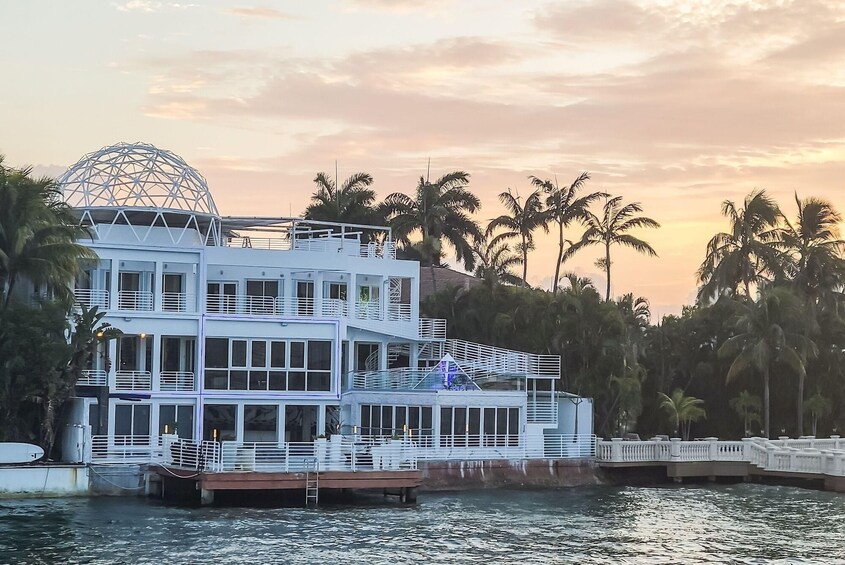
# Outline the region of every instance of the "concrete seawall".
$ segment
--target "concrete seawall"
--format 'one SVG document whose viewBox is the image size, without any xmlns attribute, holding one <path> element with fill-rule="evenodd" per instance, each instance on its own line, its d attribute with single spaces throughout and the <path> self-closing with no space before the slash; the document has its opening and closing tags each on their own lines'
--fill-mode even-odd
<svg viewBox="0 0 845 565">
<path fill-rule="evenodd" d="M 419 461 L 419 467 L 423 474 L 423 482 L 420 488 L 425 491 L 452 490 L 463 490 L 483 488 L 543 488 L 566 487 L 600 484 L 595 461 L 590 459 L 539 459 L 535 460 L 439 461 Z"/>
<path fill-rule="evenodd" d="M 27 497 L 45 497 L 89 495 L 89 477 L 88 468 L 83 465 L 22 465 L 20 466 L 6 466 L 0 467 L 0 498 Z"/>
</svg>

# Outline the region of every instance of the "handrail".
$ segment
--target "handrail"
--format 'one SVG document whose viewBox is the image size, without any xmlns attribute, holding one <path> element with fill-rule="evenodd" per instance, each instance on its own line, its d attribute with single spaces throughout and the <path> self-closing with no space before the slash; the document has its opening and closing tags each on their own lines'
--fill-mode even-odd
<svg viewBox="0 0 845 565">
<path fill-rule="evenodd" d="M 104 289 L 74 289 L 74 295 L 76 299 L 80 304 L 84 304 L 88 309 L 96 306 L 106 310 L 109 306 L 109 291 Z"/>
<path fill-rule="evenodd" d="M 614 438 L 610 441 L 599 441 L 597 447 L 597 458 L 602 463 L 652 463 L 676 461 L 694 462 L 713 461 L 746 462 L 762 470 L 792 473 L 806 473 L 845 476 L 845 439 L 833 435 L 830 439 L 805 438 L 772 440 L 761 438 L 745 438 L 741 441 L 720 441 L 715 438 L 707 438 L 703 441 L 682 441 L 678 437 L 670 440 L 626 441 L 620 438 Z"/>
<path fill-rule="evenodd" d="M 86 386 L 106 386 L 108 383 L 108 373 L 104 370 L 83 370 L 76 384 Z"/>
<path fill-rule="evenodd" d="M 537 378 L 558 378 L 560 374 L 560 356 L 554 355 L 542 355 L 523 352 L 455 339 L 447 339 L 445 349 L 469 376 L 494 374 L 507 375 L 516 375 Z"/>
<path fill-rule="evenodd" d="M 152 384 L 151 373 L 148 371 L 126 370 L 119 370 L 115 372 L 115 390 L 146 391 L 152 390 Z"/>
<path fill-rule="evenodd" d="M 168 391 L 187 392 L 196 390 L 196 384 L 194 372 L 182 371 L 161 371 L 159 381 L 159 389 L 162 391 Z"/>
<path fill-rule="evenodd" d="M 137 311 L 153 311 L 153 293 L 149 291 L 121 290 L 118 293 L 118 310 Z"/>
</svg>

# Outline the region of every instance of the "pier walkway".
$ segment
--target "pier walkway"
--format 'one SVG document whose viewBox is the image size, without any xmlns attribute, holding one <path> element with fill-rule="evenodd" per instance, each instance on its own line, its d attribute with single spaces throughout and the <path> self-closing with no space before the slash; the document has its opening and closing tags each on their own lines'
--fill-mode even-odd
<svg viewBox="0 0 845 565">
<path fill-rule="evenodd" d="M 709 477 L 763 478 L 812 481 L 826 490 L 845 492 L 845 440 L 837 436 L 818 438 L 808 436 L 795 439 L 783 437 L 776 440 L 754 437 L 736 441 L 721 441 L 716 438 L 688 441 L 673 438 L 669 440 L 627 441 L 620 438 L 597 442 L 597 461 L 600 467 L 607 469 L 665 467 L 667 476 L 679 481 L 686 477 Z"/>
</svg>

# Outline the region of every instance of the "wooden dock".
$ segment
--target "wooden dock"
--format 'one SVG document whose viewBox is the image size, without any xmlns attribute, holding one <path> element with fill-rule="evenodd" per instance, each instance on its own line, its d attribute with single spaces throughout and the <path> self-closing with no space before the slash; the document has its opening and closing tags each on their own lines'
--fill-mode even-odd
<svg viewBox="0 0 845 565">
<path fill-rule="evenodd" d="M 184 498 L 185 493 L 199 492 L 201 504 L 212 504 L 215 491 L 270 491 L 281 490 L 306 492 L 309 472 L 201 472 L 160 465 L 151 468 L 161 479 L 163 499 Z M 335 491 L 368 490 L 397 495 L 403 503 L 415 503 L 418 489 L 422 482 L 422 472 L 418 470 L 368 470 L 366 471 L 321 471 L 316 474 L 320 491 Z"/>
</svg>

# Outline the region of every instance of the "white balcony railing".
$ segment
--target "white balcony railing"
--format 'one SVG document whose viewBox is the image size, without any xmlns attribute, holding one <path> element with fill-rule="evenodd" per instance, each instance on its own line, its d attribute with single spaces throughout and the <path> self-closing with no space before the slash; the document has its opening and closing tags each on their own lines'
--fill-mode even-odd
<svg viewBox="0 0 845 565">
<path fill-rule="evenodd" d="M 443 319 L 419 318 L 419 339 L 442 340 L 446 340 L 446 325 L 447 321 Z"/>
<path fill-rule="evenodd" d="M 99 307 L 101 310 L 109 308 L 109 291 L 102 289 L 75 289 L 74 292 L 76 299 L 80 304 L 84 304 L 87 308 L 91 308 L 95 306 Z"/>
<path fill-rule="evenodd" d="M 340 299 L 324 298 L 322 300 L 321 311 L 323 316 L 329 317 L 348 318 L 349 309 L 349 305 L 348 301 Z"/>
<path fill-rule="evenodd" d="M 174 312 L 186 312 L 191 313 L 196 311 L 196 301 L 193 295 L 185 293 L 164 292 L 162 295 L 162 303 L 161 307 L 163 311 Z"/>
<path fill-rule="evenodd" d="M 387 321 L 411 321 L 411 304 L 403 304 L 389 303 L 387 306 Z"/>
<path fill-rule="evenodd" d="M 379 301 L 358 301 L 355 306 L 355 317 L 360 320 L 371 320 L 378 321 L 382 320 L 381 305 Z"/>
<path fill-rule="evenodd" d="M 106 370 L 83 370 L 77 382 L 77 385 L 90 386 L 106 386 L 108 383 L 108 376 Z"/>
<path fill-rule="evenodd" d="M 135 311 L 153 311 L 153 293 L 148 291 L 120 290 L 118 293 L 118 310 Z"/>
<path fill-rule="evenodd" d="M 148 371 L 133 371 L 121 370 L 115 372 L 115 390 L 138 391 L 147 391 L 152 390 L 152 384 L 151 373 Z"/>
<path fill-rule="evenodd" d="M 174 392 L 188 392 L 196 390 L 196 380 L 193 372 L 175 371 L 163 371 L 160 373 L 159 386 L 160 391 Z"/>
</svg>

